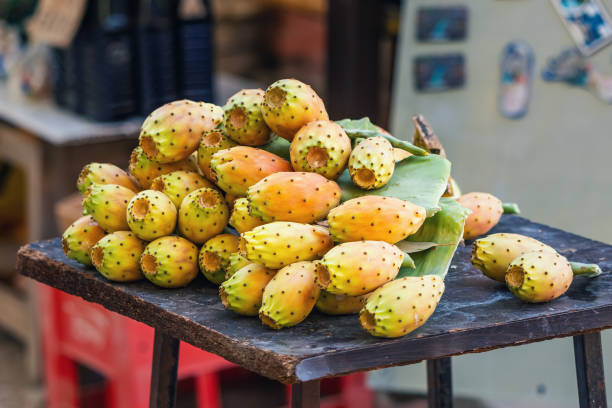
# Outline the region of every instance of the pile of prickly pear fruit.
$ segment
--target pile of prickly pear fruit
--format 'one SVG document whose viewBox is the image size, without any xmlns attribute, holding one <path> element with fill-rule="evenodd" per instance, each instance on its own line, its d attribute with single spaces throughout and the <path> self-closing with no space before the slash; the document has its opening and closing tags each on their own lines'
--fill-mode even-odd
<svg viewBox="0 0 612 408">
<path fill-rule="evenodd" d="M 209 103 L 180 100 L 157 108 L 145 120 L 127 172 L 111 164 L 92 163 L 84 167 L 76 184 L 84 199 L 85 215 L 65 231 L 61 241 L 67 257 L 94 267 L 109 281 L 128 282 L 144 278 L 161 288 L 183 288 L 199 275 L 218 286 L 222 304 L 229 310 L 245 316 L 258 316 L 265 325 L 277 330 L 299 324 L 316 308 L 327 315 L 358 314 L 362 327 L 373 336 L 398 337 L 417 329 L 433 314 L 444 290 L 444 279 L 452 257 L 465 232 L 466 239 L 488 232 L 501 217 L 501 201 L 483 194 L 459 197 L 458 188 L 450 176 L 450 164 L 434 133 L 421 116 L 415 117 L 415 144 L 397 139 L 367 119 L 330 121 L 324 103 L 311 87 L 294 79 L 282 79 L 264 90 L 246 89 L 235 93 L 223 108 Z"/>
</svg>

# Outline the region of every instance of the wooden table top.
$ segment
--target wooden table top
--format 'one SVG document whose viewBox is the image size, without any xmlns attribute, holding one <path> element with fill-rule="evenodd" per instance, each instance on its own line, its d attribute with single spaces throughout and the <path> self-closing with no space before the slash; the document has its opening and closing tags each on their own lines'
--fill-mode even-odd
<svg viewBox="0 0 612 408">
<path fill-rule="evenodd" d="M 276 331 L 264 327 L 257 318 L 242 317 L 225 309 L 221 303 L 216 288 L 200 276 L 187 288 L 176 290 L 159 289 L 146 281 L 127 284 L 110 283 L 94 270 L 67 259 L 62 251 L 59 239 L 34 243 L 22 248 L 18 256 L 18 267 L 21 273 L 46 284 L 104 306 L 111 310 L 147 324 L 262 375 L 286 383 L 291 383 L 389 366 L 409 364 L 423 360 L 516 345 L 612 327 L 612 246 L 594 241 L 529 221 L 517 216 L 505 215 L 493 232 L 515 232 L 534 237 L 554 247 L 571 260 L 600 264 L 604 274 L 594 279 L 577 277 L 565 296 L 550 303 L 532 305 L 523 303 L 511 295 L 504 285 L 484 277 L 469 261 L 471 246 L 459 247 L 446 279 L 446 290 L 435 313 L 423 327 L 400 339 L 383 339 L 372 337 L 361 328 L 356 315 L 333 317 L 314 312 L 301 324 L 293 328 Z"/>
</svg>

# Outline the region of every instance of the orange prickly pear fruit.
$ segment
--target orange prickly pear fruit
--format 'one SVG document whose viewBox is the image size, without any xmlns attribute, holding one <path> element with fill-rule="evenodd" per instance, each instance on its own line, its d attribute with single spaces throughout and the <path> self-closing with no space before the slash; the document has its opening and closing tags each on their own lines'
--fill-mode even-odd
<svg viewBox="0 0 612 408">
<path fill-rule="evenodd" d="M 329 180 L 319 174 L 303 172 L 278 172 L 268 176 L 252 186 L 247 191 L 250 212 L 253 216 L 261 218 L 264 222 L 279 221 L 289 221 L 303 223 L 312 223 L 326 217 L 329 211 L 339 203 L 341 196 L 341 189 L 335 181 Z"/>
<path fill-rule="evenodd" d="M 173 163 L 188 158 L 197 148 L 204 133 L 216 127 L 222 120 L 223 113 L 222 108 L 212 104 L 187 100 L 181 100 L 168 103 L 158 108 L 147 117 L 142 126 L 138 144 L 148 158 L 159 163 Z"/>
<path fill-rule="evenodd" d="M 141 279 L 142 275 L 139 268 L 139 259 L 145 247 L 145 242 L 139 239 L 131 231 L 117 231 L 108 235 L 101 239 L 91 248 L 90 255 L 94 267 L 108 280 L 120 282 L 128 282 Z"/>
<path fill-rule="evenodd" d="M 277 272 L 254 263 L 250 263 L 237 271 L 229 278 L 220 285 L 219 292 L 223 305 L 228 309 L 242 315 L 253 316 L 257 316 L 261 305 L 265 287 Z"/>
<path fill-rule="evenodd" d="M 370 294 L 364 307 L 360 313 L 360 322 L 363 328 L 374 336 L 392 338 L 406 335 L 424 324 L 434 312 L 444 290 L 444 282 L 438 275 L 427 275 L 420 277 L 405 277 L 385 284 Z"/>
<path fill-rule="evenodd" d="M 250 214 L 249 209 L 249 204 L 247 198 L 240 198 L 234 201 L 234 206 L 229 220 L 229 224 L 233 227 L 240 233 L 244 232 L 249 231 L 258 226 L 265 224 L 261 219 Z"/>
<path fill-rule="evenodd" d="M 320 290 L 316 283 L 315 263 L 311 262 L 296 262 L 279 270 L 265 288 L 263 295 L 262 304 L 259 310 L 259 317 L 264 324 L 274 329 L 279 329 L 296 325 L 304 320 L 311 312 L 318 298 Z"/>
<path fill-rule="evenodd" d="M 82 195 L 87 194 L 89 187 L 94 184 L 114 184 L 123 186 L 135 192 L 140 191 L 139 187 L 125 171 L 115 165 L 106 163 L 97 163 L 93 162 L 83 167 L 77 180 L 77 188 Z"/>
<path fill-rule="evenodd" d="M 316 304 L 316 308 L 323 313 L 331 315 L 335 315 L 354 314 L 359 312 L 364 306 L 369 294 L 357 296 L 338 295 L 322 290 L 318 300 Z"/>
<path fill-rule="evenodd" d="M 330 232 L 335 242 L 345 242 L 365 240 L 383 241 L 394 244 L 415 233 L 422 225 L 426 217 L 426 210 L 422 207 L 413 204 L 407 201 L 392 197 L 376 196 L 363 196 L 345 202 L 330 211 L 328 217 Z"/>
<path fill-rule="evenodd" d="M 127 220 L 129 227 L 137 237 L 146 241 L 151 241 L 157 238 L 171 234 L 175 230 L 177 217 L 177 210 L 175 206 L 168 196 L 161 192 L 153 190 L 143 190 L 132 198 L 128 204 L 127 211 Z"/>
<path fill-rule="evenodd" d="M 90 250 L 96 243 L 106 235 L 104 230 L 96 223 L 92 216 L 88 215 L 80 218 L 71 224 L 64 232 L 62 236 L 62 247 L 64 252 L 67 257 L 85 265 L 91 265 Z"/>
<path fill-rule="evenodd" d="M 317 259 L 325 254 L 334 245 L 327 229 L 323 227 L 291 222 L 274 222 L 254 228 L 250 231 L 241 234 L 240 249 L 241 255 L 252 261 L 273 269 L 277 269 L 290 264 L 294 262 Z"/>
<path fill-rule="evenodd" d="M 296 132 L 303 126 L 311 121 L 320 120 L 328 120 L 329 118 L 322 100 L 309 85 L 303 83 L 295 79 L 282 79 L 269 86 L 265 93 L 263 103 L 261 107 L 264 119 L 269 128 L 277 134 L 291 142 Z"/>
<path fill-rule="evenodd" d="M 135 192 L 123 186 L 111 184 L 95 184 L 90 187 L 89 192 L 83 202 L 83 206 L 86 213 L 91 215 L 98 224 L 107 232 L 111 232 L 129 229 L 126 216 L 126 212 L 129 200 L 135 195 Z"/>
<path fill-rule="evenodd" d="M 202 138 L 197 151 L 197 160 L 198 166 L 206 178 L 211 181 L 215 182 L 216 177 L 212 170 L 210 165 L 212 157 L 216 152 L 236 146 L 237 144 L 226 135 L 223 128 L 219 127 L 206 132 Z"/>
<path fill-rule="evenodd" d="M 245 146 L 237 146 L 232 148 L 220 151 L 213 155 L 211 161 L 211 167 L 216 177 L 215 181 L 218 186 L 227 193 L 233 194 L 241 197 L 245 196 L 248 188 L 267 176 L 273 173 L 284 171 L 292 171 L 289 162 L 274 154 L 261 149 Z"/>
<path fill-rule="evenodd" d="M 403 252 L 393 245 L 382 241 L 359 241 L 340 244 L 330 250 L 317 264 L 317 282 L 321 288 L 332 294 L 355 296 L 363 295 L 394 279 L 398 273 L 404 257 Z"/>
<path fill-rule="evenodd" d="M 229 258 L 232 253 L 237 253 L 239 248 L 239 237 L 232 234 L 220 234 L 207 241 L 202 247 L 199 254 L 199 266 L 202 273 L 209 281 L 217 285 L 222 283 L 226 278 L 226 271 L 230 262 Z"/>
<path fill-rule="evenodd" d="M 394 173 L 395 163 L 393 148 L 389 141 L 379 136 L 365 139 L 358 143 L 351 153 L 348 165 L 349 173 L 353 182 L 358 186 L 367 190 L 380 188 L 388 183 Z"/>
<path fill-rule="evenodd" d="M 502 202 L 496 197 L 488 193 L 476 192 L 472 192 L 463 195 L 455 200 L 465 207 L 471 210 L 471 214 L 469 214 L 465 222 L 464 233 L 464 239 L 470 239 L 485 234 L 497 224 L 503 213 Z"/>
<path fill-rule="evenodd" d="M 341 126 L 332 121 L 326 120 L 312 121 L 299 129 L 291 143 L 290 150 L 290 155 L 292 167 L 296 171 L 312 172 L 317 173 L 329 179 L 337 179 L 344 170 L 348 161 L 351 150 L 351 144 L 350 139 Z"/>
<path fill-rule="evenodd" d="M 271 139 L 271 132 L 263 119 L 261 108 L 264 98 L 264 91 L 260 89 L 243 89 L 229 98 L 224 108 L 224 127 L 229 137 L 236 142 L 242 145 L 258 146 L 268 143 Z"/>
<path fill-rule="evenodd" d="M 152 181 L 151 189 L 159 191 L 167 195 L 176 207 L 179 208 L 182 201 L 186 195 L 195 190 L 206 187 L 209 188 L 216 188 L 213 184 L 206 180 L 196 172 L 188 171 L 177 171 L 159 176 Z"/>
<path fill-rule="evenodd" d="M 179 209 L 178 223 L 178 227 L 180 234 L 196 244 L 201 244 L 221 232 L 227 224 L 229 217 L 229 210 L 222 194 L 215 189 L 207 188 L 201 188 L 190 193 L 185 197 Z"/>
<path fill-rule="evenodd" d="M 149 281 L 158 286 L 166 288 L 176 288 L 188 285 L 198 275 L 198 248 L 191 242 L 181 237 L 175 236 L 165 236 L 157 239 L 148 244 L 145 249 L 140 258 L 140 267 L 144 275 Z"/>
<path fill-rule="evenodd" d="M 161 175 L 181 170 L 190 171 L 197 171 L 197 167 L 193 165 L 190 159 L 186 159 L 172 163 L 157 163 L 151 160 L 145 155 L 140 147 L 138 147 L 133 150 L 130 158 L 129 169 L 130 174 L 135 178 L 143 189 L 149 189 L 153 180 Z"/>
</svg>

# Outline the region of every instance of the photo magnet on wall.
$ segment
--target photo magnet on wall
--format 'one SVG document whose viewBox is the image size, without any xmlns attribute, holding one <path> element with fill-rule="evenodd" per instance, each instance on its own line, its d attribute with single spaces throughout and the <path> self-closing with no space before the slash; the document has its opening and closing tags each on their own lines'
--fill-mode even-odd
<svg viewBox="0 0 612 408">
<path fill-rule="evenodd" d="M 530 45 L 523 41 L 518 40 L 509 43 L 503 48 L 500 65 L 500 82 L 499 109 L 502 116 L 511 119 L 518 119 L 524 116 L 527 112 L 531 97 L 531 93 L 534 61 L 535 59 L 533 50 Z"/>
<path fill-rule="evenodd" d="M 437 42 L 460 41 L 466 38 L 468 14 L 467 8 L 462 6 L 451 6 L 447 7 L 420 7 L 417 12 L 416 17 L 416 36 L 419 42 Z"/>
<path fill-rule="evenodd" d="M 551 0 L 579 49 L 583 55 L 588 56 L 607 45 L 612 41 L 612 20 L 600 0 Z"/>
<path fill-rule="evenodd" d="M 448 54 L 421 56 L 415 57 L 413 65 L 414 85 L 417 90 L 422 92 L 443 91 L 463 87 L 465 80 L 465 70 L 464 55 L 457 53 Z"/>
</svg>

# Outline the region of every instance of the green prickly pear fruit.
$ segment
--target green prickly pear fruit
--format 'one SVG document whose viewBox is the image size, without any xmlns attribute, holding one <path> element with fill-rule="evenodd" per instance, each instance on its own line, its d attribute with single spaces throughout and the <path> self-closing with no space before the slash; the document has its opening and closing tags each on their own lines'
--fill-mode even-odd
<svg viewBox="0 0 612 408">
<path fill-rule="evenodd" d="M 177 217 L 177 210 L 175 206 L 168 196 L 161 192 L 154 190 L 143 190 L 132 198 L 128 204 L 127 211 L 127 222 L 130 228 L 137 237 L 146 241 L 151 241 L 157 238 L 171 234 L 175 230 Z"/>
<path fill-rule="evenodd" d="M 260 89 L 243 89 L 229 98 L 224 108 L 224 126 L 227 133 L 230 138 L 239 144 L 244 145 L 257 146 L 265 144 L 269 142 L 271 138 L 271 132 L 263 118 L 261 107 L 264 100 L 264 91 Z"/>
<path fill-rule="evenodd" d="M 358 313 L 364 306 L 369 294 L 357 296 L 338 295 L 322 290 L 318 300 L 316 304 L 316 308 L 323 313 L 331 315 L 341 315 Z"/>
<path fill-rule="evenodd" d="M 464 239 L 467 240 L 485 234 L 495 226 L 499 221 L 503 212 L 502 202 L 496 197 L 488 193 L 478 192 L 472 192 L 463 195 L 456 200 L 463 206 L 471 210 L 471 214 L 469 214 L 465 222 L 464 231 Z"/>
<path fill-rule="evenodd" d="M 260 320 L 266 325 L 276 330 L 296 325 L 304 320 L 311 312 L 318 298 L 320 290 L 316 283 L 315 263 L 302 261 L 294 263 L 279 270 L 265 288 L 263 295 L 262 303 L 259 313 Z"/>
<path fill-rule="evenodd" d="M 253 263 L 244 257 L 238 252 L 229 254 L 229 262 L 226 271 L 225 280 L 229 279 L 234 273 L 246 266 Z"/>
<path fill-rule="evenodd" d="M 120 185 L 108 184 L 99 184 L 90 186 L 89 193 L 83 202 L 83 206 L 86 213 L 91 215 L 94 219 L 105 231 L 110 232 L 125 230 L 129 229 L 126 216 L 126 212 L 128 203 L 136 193 L 129 189 Z"/>
<path fill-rule="evenodd" d="M 139 266 L 139 259 L 145 247 L 145 243 L 129 231 L 116 231 L 99 240 L 91 249 L 90 254 L 93 265 L 106 279 L 118 282 L 129 282 L 141 279 L 142 275 Z"/>
<path fill-rule="evenodd" d="M 215 175 L 215 183 L 223 190 L 228 193 L 241 197 L 245 196 L 248 188 L 272 173 L 292 171 L 289 162 L 274 154 L 261 149 L 245 146 L 238 146 L 214 153 L 211 160 L 211 167 Z"/>
<path fill-rule="evenodd" d="M 168 103 L 158 108 L 147 117 L 142 126 L 138 144 L 148 158 L 159 163 L 173 163 L 188 158 L 197 148 L 204 133 L 216 127 L 221 123 L 223 115 L 222 108 L 212 104 L 187 100 L 181 100 Z"/>
<path fill-rule="evenodd" d="M 319 174 L 303 172 L 278 172 L 268 176 L 252 186 L 247 191 L 250 213 L 266 222 L 277 221 L 287 221 L 303 223 L 311 223 L 325 218 L 331 209 L 339 204 L 341 196 L 341 189 L 335 181 L 329 180 Z"/>
<path fill-rule="evenodd" d="M 152 181 L 151 188 L 152 190 L 156 190 L 161 192 L 168 196 L 175 206 L 177 208 L 179 208 L 185 196 L 195 190 L 206 187 L 207 188 L 215 188 L 214 185 L 206 180 L 196 172 L 186 171 L 177 171 L 159 176 Z"/>
<path fill-rule="evenodd" d="M 404 257 L 403 252 L 393 245 L 382 241 L 359 241 L 340 244 L 330 250 L 317 264 L 317 282 L 321 288 L 333 294 L 356 296 L 365 294 L 394 279 L 398 273 Z"/>
<path fill-rule="evenodd" d="M 250 214 L 249 209 L 249 204 L 247 198 L 240 198 L 235 200 L 229 221 L 230 225 L 235 228 L 238 233 L 249 231 L 258 226 L 265 224 L 261 219 Z"/>
<path fill-rule="evenodd" d="M 241 255 L 252 261 L 273 269 L 277 269 L 295 262 L 315 260 L 324 255 L 334 245 L 327 229 L 323 227 L 291 222 L 274 222 L 254 228 L 250 231 L 241 234 L 240 247 Z"/>
<path fill-rule="evenodd" d="M 208 240 L 202 247 L 199 254 L 199 267 L 204 276 L 211 282 L 218 285 L 225 281 L 226 277 L 226 271 L 230 262 L 229 258 L 232 253 L 237 253 L 239 249 L 239 237 L 232 234 L 220 234 Z"/>
<path fill-rule="evenodd" d="M 92 216 L 88 215 L 78 219 L 69 226 L 64 232 L 62 236 L 62 247 L 64 252 L 67 257 L 85 265 L 91 265 L 90 250 L 96 243 L 106 235 L 104 230 L 96 223 Z"/>
<path fill-rule="evenodd" d="M 242 315 L 253 316 L 257 316 L 261 306 L 264 290 L 266 286 L 277 272 L 254 263 L 250 263 L 237 271 L 229 278 L 220 285 L 219 292 L 223 305 L 228 309 Z"/>
<path fill-rule="evenodd" d="M 236 146 L 237 144 L 226 135 L 223 128 L 216 128 L 205 133 L 201 141 L 197 151 L 197 160 L 198 166 L 206 178 L 212 182 L 216 182 L 216 177 L 211 168 L 211 161 L 212 157 L 216 152 Z"/>
<path fill-rule="evenodd" d="M 347 242 L 363 240 L 383 241 L 394 244 L 415 233 L 422 225 L 426 217 L 426 210 L 422 207 L 413 204 L 407 201 L 391 197 L 369 195 L 349 200 L 330 211 L 328 217 L 330 232 L 335 242 Z"/>
<path fill-rule="evenodd" d="M 133 150 L 130 158 L 129 169 L 130 174 L 135 178 L 143 189 L 149 189 L 154 179 L 161 175 L 181 170 L 188 171 L 197 171 L 197 167 L 193 165 L 192 161 L 190 159 L 186 159 L 172 163 L 157 163 L 149 159 L 139 146 Z"/>
<path fill-rule="evenodd" d="M 351 141 L 341 126 L 332 121 L 326 120 L 312 121 L 299 129 L 291 143 L 290 150 L 290 155 L 292 167 L 296 171 L 315 172 L 329 179 L 337 179 L 344 170 L 349 158 L 351 151 Z"/>
<path fill-rule="evenodd" d="M 263 113 L 264 120 L 270 129 L 280 136 L 291 142 L 295 134 L 301 127 L 310 122 L 317 120 L 328 120 L 329 118 L 322 100 L 310 86 L 295 79 L 282 79 L 271 84 L 266 91 L 264 96 L 264 100 L 261 108 Z"/>
<path fill-rule="evenodd" d="M 553 248 L 534 239 L 523 235 L 510 233 L 497 233 L 476 240 L 473 244 L 471 259 L 472 264 L 483 272 L 485 276 L 500 282 L 505 282 L 505 274 L 510 263 L 516 258 L 524 253 L 533 252 L 541 250 L 548 252 L 556 252 Z"/>
<path fill-rule="evenodd" d="M 370 294 L 364 307 L 360 313 L 360 323 L 364 329 L 374 336 L 392 338 L 406 335 L 424 324 L 434 312 L 444 290 L 444 282 L 438 275 L 427 275 L 419 277 L 406 277 L 387 283 Z"/>
<path fill-rule="evenodd" d="M 135 192 L 140 192 L 139 188 L 129 175 L 122 169 L 112 164 L 104 163 L 97 163 L 93 162 L 83 167 L 77 180 L 77 188 L 82 195 L 87 195 L 90 186 L 94 184 L 114 184 L 123 186 Z"/>
<path fill-rule="evenodd" d="M 157 239 L 148 244 L 145 249 L 140 258 L 140 267 L 145 277 L 155 285 L 166 288 L 179 288 L 187 285 L 198 275 L 198 248 L 191 242 L 181 237 L 175 236 L 165 236 Z"/>
<path fill-rule="evenodd" d="M 389 141 L 380 136 L 368 138 L 359 142 L 350 154 L 348 166 L 350 176 L 353 182 L 361 188 L 367 190 L 380 188 L 388 183 L 394 173 L 395 163 L 393 149 Z"/>
<path fill-rule="evenodd" d="M 222 194 L 215 189 L 207 188 L 201 188 L 190 193 L 185 197 L 179 209 L 178 226 L 180 234 L 196 244 L 201 244 L 216 235 L 220 234 L 227 224 L 229 217 L 229 210 Z"/>
</svg>

